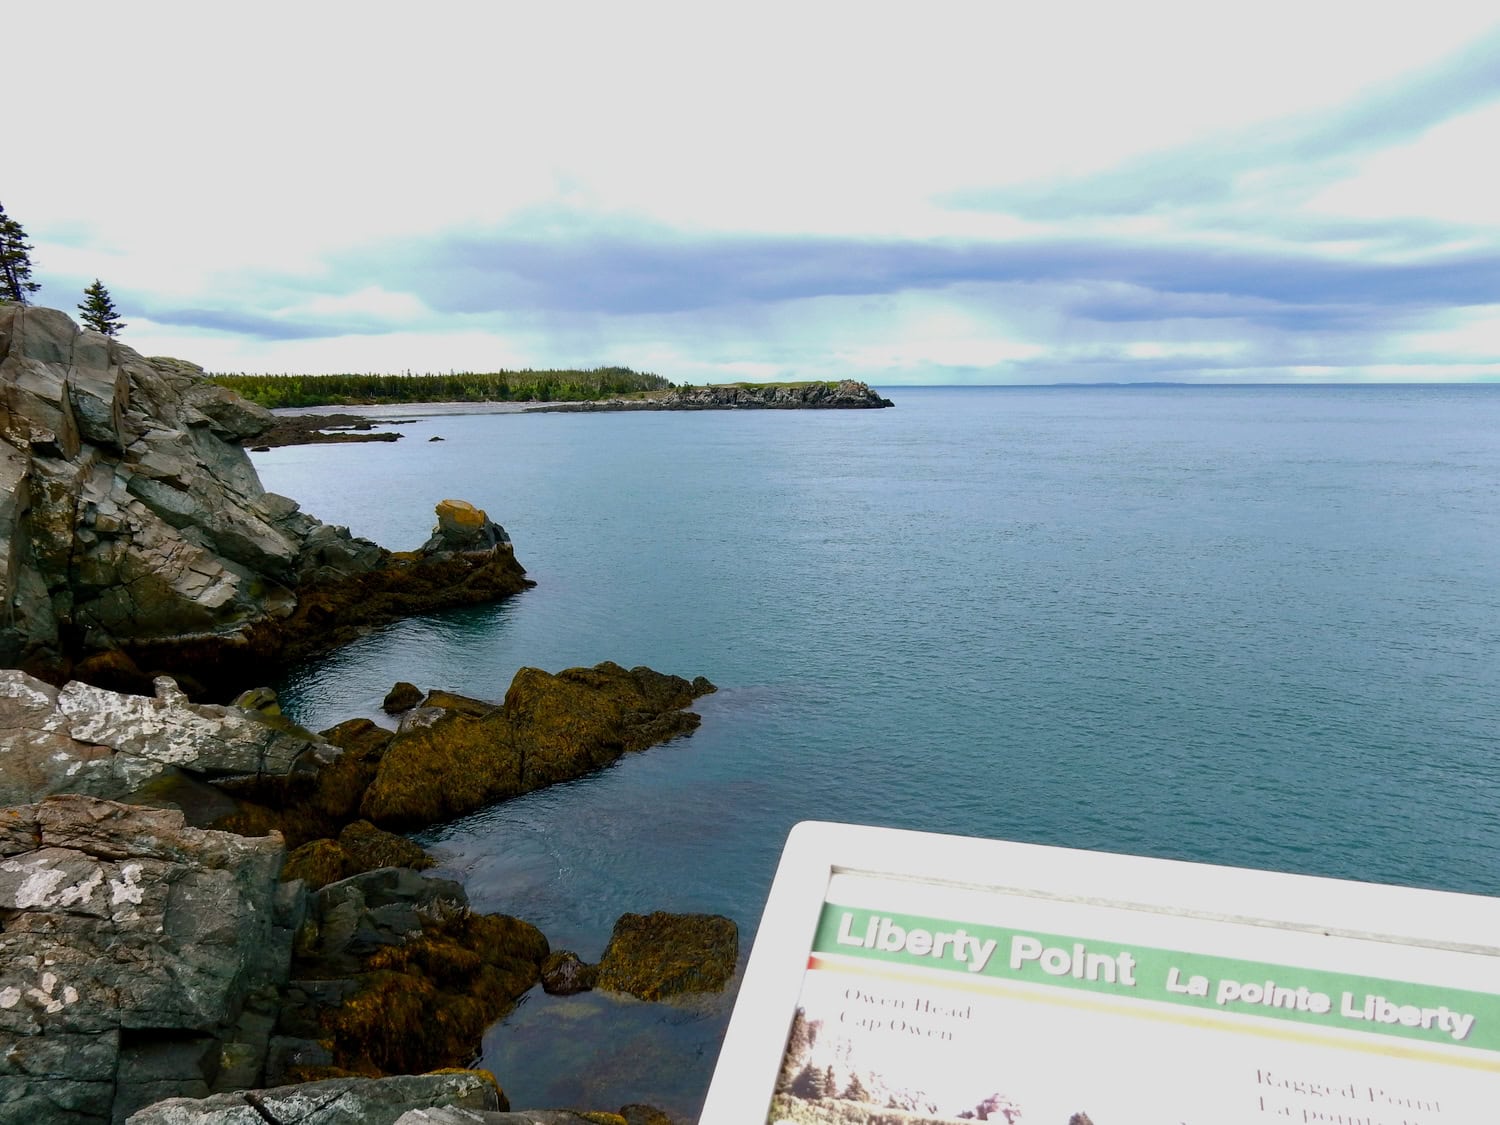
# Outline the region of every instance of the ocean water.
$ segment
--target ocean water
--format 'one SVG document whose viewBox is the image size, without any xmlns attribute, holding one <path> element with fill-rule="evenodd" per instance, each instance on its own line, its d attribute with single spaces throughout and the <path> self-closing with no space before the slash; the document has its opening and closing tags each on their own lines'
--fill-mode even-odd
<svg viewBox="0 0 1500 1125">
<path fill-rule="evenodd" d="M 277 685 L 290 712 L 314 728 L 369 714 L 398 678 L 497 700 L 520 665 L 557 669 L 609 660 L 714 680 L 697 734 L 629 758 L 600 774 L 489 809 L 422 838 L 480 907 L 534 920 L 558 947 L 597 959 L 620 912 L 659 909 L 727 913 L 748 949 L 786 831 L 802 818 L 843 820 L 1493 894 L 1500 893 L 1500 386 L 885 388 L 894 410 L 437 416 L 413 420 L 400 443 L 286 448 L 254 456 L 267 488 L 397 550 L 423 541 L 442 497 L 468 498 L 506 526 L 538 587 L 501 605 L 400 622 L 291 675 Z M 518 1106 L 654 1104 L 693 1116 L 712 1072 L 729 999 L 652 1006 L 597 994 L 555 999 L 537 991 L 487 1037 L 484 1056 Z"/>
</svg>

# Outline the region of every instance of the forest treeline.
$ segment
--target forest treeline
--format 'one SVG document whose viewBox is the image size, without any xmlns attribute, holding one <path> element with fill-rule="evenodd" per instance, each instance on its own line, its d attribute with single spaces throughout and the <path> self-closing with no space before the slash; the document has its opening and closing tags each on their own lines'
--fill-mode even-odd
<svg viewBox="0 0 1500 1125">
<path fill-rule="evenodd" d="M 435 374 L 336 374 L 330 375 L 212 374 L 209 379 L 267 408 L 430 402 L 535 401 L 589 401 L 669 388 L 673 385 L 663 377 L 622 367 L 602 367 L 589 370 L 529 370 Z"/>
</svg>

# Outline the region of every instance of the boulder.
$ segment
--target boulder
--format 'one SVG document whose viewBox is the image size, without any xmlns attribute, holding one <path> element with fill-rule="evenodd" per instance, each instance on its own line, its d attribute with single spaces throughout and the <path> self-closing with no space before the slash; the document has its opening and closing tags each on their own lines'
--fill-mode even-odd
<svg viewBox="0 0 1500 1125">
<path fill-rule="evenodd" d="M 383 699 L 382 708 L 385 712 L 393 714 L 407 711 L 416 706 L 422 701 L 423 692 L 415 685 L 405 681 L 398 681 Z"/>
<path fill-rule="evenodd" d="M 0 1118 L 42 1124 L 109 1119 L 171 1093 L 209 1093 L 225 1082 L 259 1078 L 275 1016 L 276 989 L 287 981 L 300 897 L 277 883 L 285 849 L 278 837 L 253 838 L 189 828 L 175 811 L 136 807 L 77 794 L 0 810 L 0 1102 Z"/>
<path fill-rule="evenodd" d="M 360 628 L 407 614 L 505 597 L 529 586 L 503 532 L 485 518 L 476 533 L 506 550 L 443 549 L 401 557 L 302 513 L 294 501 L 265 492 L 241 443 L 272 425 L 269 412 L 210 382 L 199 367 L 179 360 L 147 358 L 111 338 L 80 330 L 64 312 L 7 304 L 0 316 L 0 666 L 21 668 L 56 684 L 71 676 L 147 692 L 155 671 L 192 673 L 194 686 L 223 699 L 268 668 L 344 642 Z"/>
<path fill-rule="evenodd" d="M 136 1112 L 127 1119 L 127 1125 L 265 1125 L 269 1122 L 327 1125 L 391 1125 L 411 1111 L 443 1107 L 457 1111 L 494 1111 L 508 1108 L 508 1102 L 487 1072 L 460 1071 L 442 1074 L 406 1075 L 377 1078 L 344 1077 L 297 1085 L 222 1094 L 202 1099 L 171 1098 Z"/>
<path fill-rule="evenodd" d="M 737 927 L 731 919 L 716 915 L 655 912 L 649 915 L 625 914 L 618 919 L 599 966 L 597 986 L 602 989 L 629 993 L 647 1001 L 685 992 L 710 992 L 722 990 L 734 973 L 738 952 Z"/>
<path fill-rule="evenodd" d="M 54 793 L 81 793 L 123 800 L 171 770 L 185 770 L 200 776 L 286 774 L 332 761 L 338 751 L 324 740 L 265 710 L 191 703 L 170 678 L 157 678 L 154 697 L 123 694 L 72 681 L 59 689 L 15 669 L 0 669 L 0 804 L 28 804 Z"/>
</svg>

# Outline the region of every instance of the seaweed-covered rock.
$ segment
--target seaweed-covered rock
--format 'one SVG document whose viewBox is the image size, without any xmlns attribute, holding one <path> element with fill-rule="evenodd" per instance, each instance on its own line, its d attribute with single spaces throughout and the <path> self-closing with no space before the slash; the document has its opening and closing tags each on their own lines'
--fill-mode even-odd
<svg viewBox="0 0 1500 1125">
<path fill-rule="evenodd" d="M 316 890 L 357 873 L 361 870 L 342 846 L 334 840 L 322 838 L 300 845 L 288 854 L 282 870 L 282 878 L 287 881 L 300 880 L 311 890 Z"/>
<path fill-rule="evenodd" d="M 646 1000 L 657 1000 L 676 993 L 720 991 L 733 975 L 738 955 L 737 927 L 731 919 L 715 915 L 656 912 L 649 915 L 623 914 L 617 921 L 599 967 L 598 988 L 629 993 Z"/>
<path fill-rule="evenodd" d="M 440 1074 L 390 1076 L 381 1078 L 343 1077 L 297 1085 L 219 1095 L 201 1099 L 170 1098 L 130 1115 L 126 1125 L 264 1125 L 268 1121 L 325 1125 L 392 1125 L 409 1112 L 441 1107 L 465 1111 L 495 1111 L 508 1109 L 508 1103 L 489 1073 L 474 1071 L 457 1071 Z"/>
<path fill-rule="evenodd" d="M 401 867 L 424 871 L 433 866 L 434 862 L 419 845 L 404 837 L 382 830 L 365 820 L 358 820 L 346 826 L 338 835 L 338 843 L 360 870 L 373 870 L 384 867 Z"/>
<path fill-rule="evenodd" d="M 695 729 L 701 719 L 683 708 L 714 686 L 702 678 L 692 682 L 642 667 L 629 670 L 608 661 L 592 668 L 574 668 L 552 675 L 535 668 L 519 669 L 501 707 L 480 714 L 449 707 L 434 723 L 404 728 L 389 743 L 359 807 L 364 817 L 387 828 L 411 829 L 451 819 L 498 801 L 597 770 L 631 751 L 637 751 Z"/>
<path fill-rule="evenodd" d="M 357 821 L 344 828 L 337 839 L 319 838 L 300 845 L 289 853 L 281 875 L 284 880 L 302 880 L 312 891 L 358 874 L 388 868 L 401 868 L 419 871 L 434 867 L 434 861 L 420 846 L 405 838 L 380 830 L 366 821 Z"/>
<path fill-rule="evenodd" d="M 472 913 L 460 885 L 402 869 L 383 869 L 332 884 L 316 894 L 307 945 L 299 951 L 293 986 L 308 998 L 304 1011 L 283 1010 L 283 1030 L 329 1043 L 336 1069 L 357 1073 L 416 1072 L 461 1064 L 475 1056 L 483 1032 L 539 980 L 541 964 L 550 951 L 546 938 L 535 926 L 513 917 Z M 330 993 L 311 982 L 341 979 L 351 982 Z"/>
<path fill-rule="evenodd" d="M 421 689 L 409 682 L 399 680 L 387 694 L 382 703 L 382 708 L 385 712 L 394 714 L 406 711 L 420 703 L 423 697 Z"/>
</svg>

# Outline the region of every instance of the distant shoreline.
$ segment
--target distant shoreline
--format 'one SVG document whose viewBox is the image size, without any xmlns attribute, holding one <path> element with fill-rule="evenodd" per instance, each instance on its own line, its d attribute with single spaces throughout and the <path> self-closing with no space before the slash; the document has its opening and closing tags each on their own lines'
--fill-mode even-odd
<svg viewBox="0 0 1500 1125">
<path fill-rule="evenodd" d="M 272 413 L 278 417 L 319 416 L 347 414 L 374 419 L 378 417 L 388 421 L 399 421 L 406 417 L 414 418 L 478 414 L 506 414 L 523 413 L 547 404 L 535 402 L 456 402 L 448 402 L 322 405 L 316 406 L 273 408 Z"/>
</svg>

